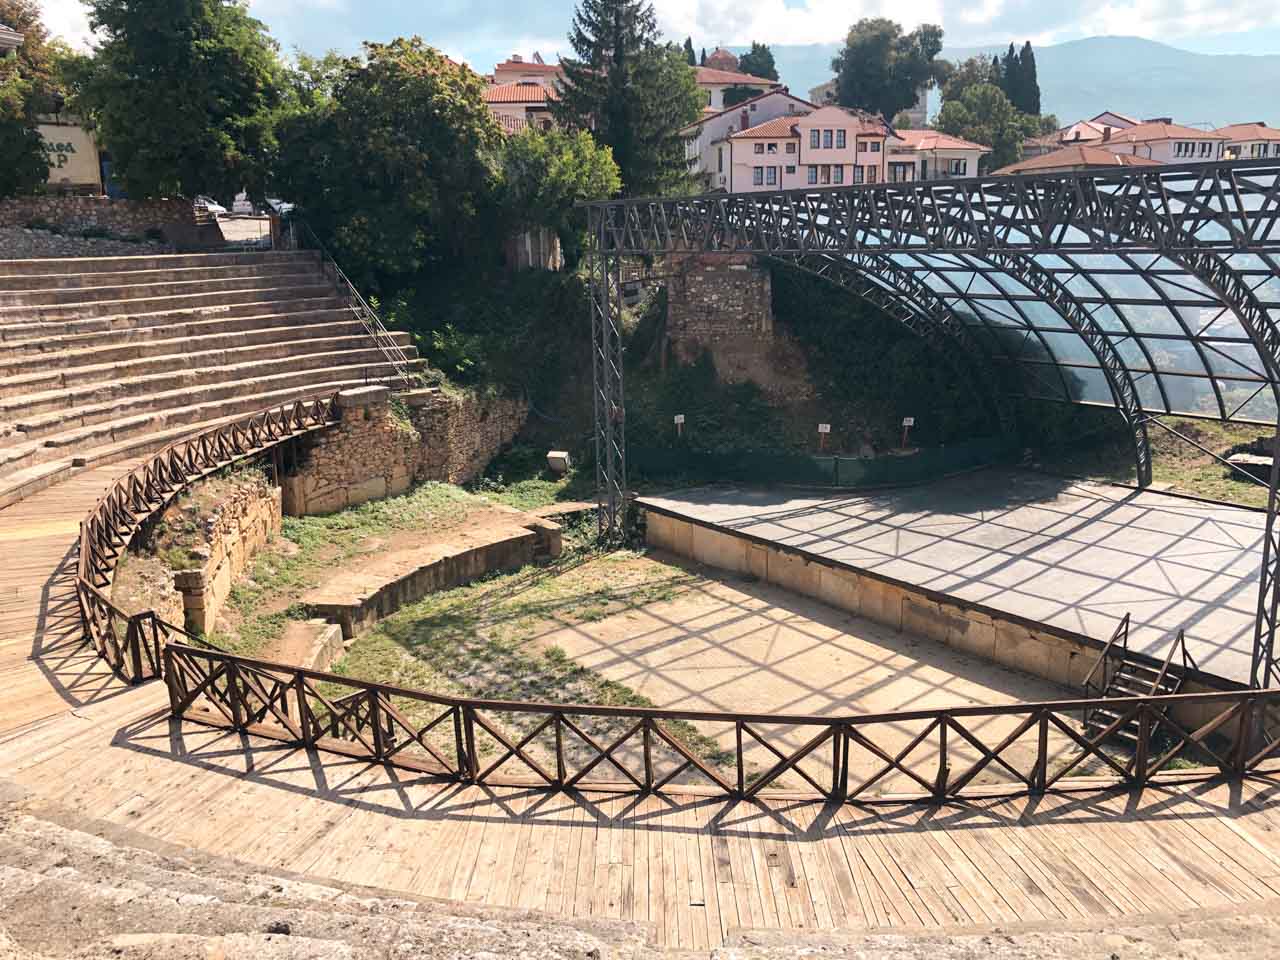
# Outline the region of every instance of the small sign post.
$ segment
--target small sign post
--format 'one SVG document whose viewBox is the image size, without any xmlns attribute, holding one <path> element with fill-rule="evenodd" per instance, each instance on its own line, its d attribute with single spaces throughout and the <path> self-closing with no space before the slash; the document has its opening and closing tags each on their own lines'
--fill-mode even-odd
<svg viewBox="0 0 1280 960">
<path fill-rule="evenodd" d="M 901 446 L 905 449 L 908 445 L 908 437 L 910 428 L 915 425 L 915 417 L 908 416 L 903 418 L 902 423 L 902 439 Z"/>
<path fill-rule="evenodd" d="M 676 414 L 673 419 L 677 429 L 677 434 L 682 437 L 683 427 L 685 423 L 685 414 Z"/>
<path fill-rule="evenodd" d="M 817 427 L 819 438 L 819 442 L 820 450 L 825 450 L 825 441 L 828 434 L 830 433 L 831 427 L 829 423 L 819 423 Z"/>
</svg>

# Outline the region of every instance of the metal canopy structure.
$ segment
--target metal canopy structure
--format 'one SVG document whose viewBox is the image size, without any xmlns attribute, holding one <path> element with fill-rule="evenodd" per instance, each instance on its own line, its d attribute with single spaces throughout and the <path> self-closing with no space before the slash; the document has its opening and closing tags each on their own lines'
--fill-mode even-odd
<svg viewBox="0 0 1280 960">
<path fill-rule="evenodd" d="M 618 321 L 623 263 L 689 253 L 756 254 L 784 261 L 827 278 L 879 308 L 970 369 L 999 368 L 1000 377 L 976 376 L 985 389 L 998 382 L 1015 397 L 1116 408 L 1130 429 L 1139 486 L 1151 482 L 1147 422 L 1168 414 L 1276 427 L 1280 408 L 1280 163 L 1266 160 L 1135 168 L 1106 172 L 880 184 L 830 189 L 589 203 L 598 487 L 601 529 L 615 529 L 627 495 L 622 349 Z M 1272 471 L 1252 674 L 1253 686 L 1280 686 L 1274 639 L 1280 612 L 1276 476 Z M 999 412 L 1007 397 L 984 397 Z"/>
</svg>

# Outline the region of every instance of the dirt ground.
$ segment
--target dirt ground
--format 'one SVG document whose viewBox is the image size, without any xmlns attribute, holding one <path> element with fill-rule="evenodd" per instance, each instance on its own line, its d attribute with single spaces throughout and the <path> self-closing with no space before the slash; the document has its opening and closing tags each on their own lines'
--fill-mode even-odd
<svg viewBox="0 0 1280 960">
<path fill-rule="evenodd" d="M 576 662 L 634 690 L 662 707 L 706 711 L 754 712 L 827 717 L 968 705 L 1070 699 L 1073 691 L 847 613 L 769 585 L 688 566 L 701 575 L 695 584 L 672 599 L 634 608 L 597 620 L 547 628 L 531 642 L 545 648 L 557 647 Z M 894 757 L 928 726 L 921 722 L 873 724 L 859 729 L 884 752 Z M 759 734 L 787 754 L 805 744 L 821 727 L 792 724 L 756 725 Z M 935 730 L 908 754 L 906 764 L 931 783 L 938 771 L 939 735 Z M 995 747 L 1019 724 L 1020 716 L 963 722 L 966 728 L 987 747 Z M 1036 751 L 1035 729 L 1017 739 L 1005 756 L 1017 770 L 1029 773 Z M 948 761 L 953 771 L 963 771 L 981 755 L 954 730 L 948 739 Z M 869 778 L 885 764 L 867 749 L 853 746 L 850 755 L 850 778 Z M 876 782 L 870 793 L 919 792 L 921 786 L 897 772 Z M 830 747 L 808 757 L 803 768 L 820 783 L 830 781 Z M 698 722 L 698 730 L 731 751 L 736 741 L 733 725 Z M 759 772 L 777 758 L 747 735 L 743 747 L 748 764 Z M 978 783 L 1008 782 L 1013 775 L 993 763 L 974 780 Z M 1051 731 L 1050 746 L 1062 757 L 1069 755 L 1067 736 Z M 654 554 L 634 562 L 686 565 L 668 555 Z"/>
</svg>

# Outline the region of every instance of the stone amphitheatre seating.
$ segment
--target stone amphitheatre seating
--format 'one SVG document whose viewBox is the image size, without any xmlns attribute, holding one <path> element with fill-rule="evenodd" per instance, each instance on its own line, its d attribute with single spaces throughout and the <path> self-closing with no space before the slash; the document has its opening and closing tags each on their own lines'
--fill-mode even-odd
<svg viewBox="0 0 1280 960">
<path fill-rule="evenodd" d="M 393 377 L 395 372 L 313 253 L 276 252 L 0 262 L 0 506 L 20 498 L 82 467 L 142 454 L 218 421 L 302 397 Z M 416 365 L 407 333 L 391 335 Z"/>
</svg>

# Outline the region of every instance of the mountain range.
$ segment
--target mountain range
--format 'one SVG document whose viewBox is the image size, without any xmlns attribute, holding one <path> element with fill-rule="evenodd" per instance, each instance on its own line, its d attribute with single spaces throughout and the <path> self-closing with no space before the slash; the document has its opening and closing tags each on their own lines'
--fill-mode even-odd
<svg viewBox="0 0 1280 960">
<path fill-rule="evenodd" d="M 1186 125 L 1215 127 L 1237 122 L 1260 121 L 1280 126 L 1280 54 L 1212 54 L 1193 52 L 1142 38 L 1101 36 L 1035 48 L 1043 112 L 1055 114 L 1063 124 L 1094 116 L 1107 109 L 1144 119 L 1166 115 Z M 839 48 L 839 44 L 772 45 L 780 79 L 796 94 L 806 97 L 809 89 L 831 78 L 830 62 Z M 942 57 L 956 62 L 978 54 L 990 57 L 1005 47 L 944 48 Z M 930 114 L 938 110 L 937 92 L 931 94 Z"/>
</svg>

